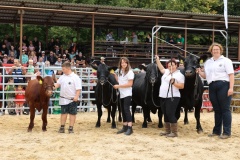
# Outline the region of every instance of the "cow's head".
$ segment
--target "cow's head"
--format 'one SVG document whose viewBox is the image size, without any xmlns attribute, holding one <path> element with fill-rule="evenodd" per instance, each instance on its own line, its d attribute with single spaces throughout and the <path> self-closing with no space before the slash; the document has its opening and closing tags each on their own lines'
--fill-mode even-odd
<svg viewBox="0 0 240 160">
<path fill-rule="evenodd" d="M 158 68 L 157 69 L 157 65 L 154 63 L 150 63 L 152 64 L 148 64 L 146 67 L 146 75 L 147 81 L 153 85 L 159 80 L 159 76 L 161 76 L 161 75 Z"/>
<path fill-rule="evenodd" d="M 201 67 L 202 63 L 204 63 L 206 61 L 207 57 L 207 55 L 203 55 L 200 57 L 195 56 L 191 54 L 192 55 L 190 55 L 185 58 L 183 56 L 179 55 L 178 54 L 179 61 L 182 60 L 184 61 L 184 73 L 186 77 L 191 77 L 196 76 L 196 69 L 200 67 Z"/>
<path fill-rule="evenodd" d="M 53 79 L 51 78 L 53 77 L 48 76 L 44 78 L 40 77 L 42 76 L 37 76 L 37 78 L 36 78 L 38 81 L 40 85 L 42 85 L 43 90 L 44 90 L 46 95 L 49 97 L 51 97 L 53 93 L 54 83 Z"/>
<path fill-rule="evenodd" d="M 101 64 L 98 66 L 91 65 L 93 69 L 94 68 L 96 71 L 97 69 L 97 74 L 98 82 L 102 85 L 104 85 L 107 81 L 111 70 L 115 70 L 118 68 L 116 67 L 112 67 L 108 66 L 105 64 Z"/>
</svg>

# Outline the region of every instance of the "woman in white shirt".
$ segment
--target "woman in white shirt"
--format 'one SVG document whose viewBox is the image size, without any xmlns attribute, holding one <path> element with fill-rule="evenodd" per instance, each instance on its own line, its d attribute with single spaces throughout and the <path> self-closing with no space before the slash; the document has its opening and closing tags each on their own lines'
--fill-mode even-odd
<svg viewBox="0 0 240 160">
<path fill-rule="evenodd" d="M 216 43 L 213 43 L 209 48 L 208 52 L 211 52 L 212 56 L 212 58 L 208 59 L 205 63 L 204 65 L 204 69 L 198 69 L 198 71 L 201 77 L 206 78 L 209 85 L 209 94 L 210 100 L 213 106 L 214 112 L 215 125 L 211 134 L 207 135 L 210 137 L 219 136 L 219 138 L 224 139 L 230 138 L 231 134 L 231 129 L 232 117 L 230 107 L 231 100 L 233 92 L 234 80 L 234 71 L 232 61 L 228 58 L 227 58 L 222 55 L 223 51 L 223 46 L 222 48 L 221 44 Z M 223 131 L 222 133 L 222 129 L 223 127 Z"/>
<path fill-rule="evenodd" d="M 160 71 L 163 75 L 161 79 L 161 84 L 159 92 L 161 92 L 159 94 L 161 105 L 161 109 L 164 115 L 164 120 L 165 132 L 160 134 L 162 136 L 172 137 L 176 137 L 178 136 L 177 131 L 177 120 L 175 114 L 181 96 L 180 93 L 179 89 L 183 89 L 184 87 L 185 76 L 177 69 L 177 63 L 176 61 L 172 59 L 167 62 L 167 69 L 164 68 L 160 61 L 158 56 L 157 55 L 155 56 L 157 65 Z"/>
<path fill-rule="evenodd" d="M 116 78 L 119 83 L 118 85 L 114 85 L 114 88 L 119 90 L 120 94 L 120 105 L 122 109 L 123 124 L 123 128 L 117 132 L 117 134 L 124 133 L 126 134 L 124 135 L 130 135 L 133 133 L 132 126 L 132 118 L 130 110 L 131 101 L 132 97 L 132 88 L 134 76 L 134 74 L 131 68 L 129 60 L 125 57 L 121 57 L 119 63 L 119 69 L 118 76 Z"/>
</svg>

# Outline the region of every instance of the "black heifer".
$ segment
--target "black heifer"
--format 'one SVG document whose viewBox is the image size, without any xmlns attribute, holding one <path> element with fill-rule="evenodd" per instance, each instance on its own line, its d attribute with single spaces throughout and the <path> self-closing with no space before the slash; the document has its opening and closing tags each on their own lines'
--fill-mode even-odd
<svg viewBox="0 0 240 160">
<path fill-rule="evenodd" d="M 95 90 L 95 96 L 96 100 L 95 102 L 97 106 L 98 118 L 96 125 L 96 127 L 100 127 L 101 125 L 102 108 L 101 110 L 102 105 L 106 108 L 107 108 L 109 114 L 107 115 L 111 114 L 112 120 L 112 128 L 116 128 L 115 117 L 115 116 L 117 104 L 118 97 L 117 99 L 116 91 L 113 87 L 113 85 L 117 84 L 117 82 L 114 76 L 115 75 L 110 74 L 110 70 L 113 68 L 101 63 L 99 66 L 94 66 L 92 65 L 93 68 L 97 70 L 97 75 L 98 81 Z M 108 122 L 110 122 L 110 119 L 108 115 Z M 120 119 L 122 118 L 119 115 Z"/>
<path fill-rule="evenodd" d="M 132 114 L 133 122 L 135 121 L 134 117 L 134 113 L 137 105 L 142 107 L 143 111 L 144 121 L 142 125 L 143 128 L 147 128 L 147 121 L 151 121 L 150 118 L 150 111 L 155 114 L 157 110 L 157 107 L 160 107 L 159 96 L 159 91 L 161 82 L 161 78 L 162 74 L 159 71 L 156 64 L 152 63 L 148 65 L 147 64 L 146 73 L 139 73 L 135 75 L 133 84 L 132 95 Z M 158 127 L 161 128 L 163 127 L 162 120 L 162 115 L 161 110 L 160 108 L 158 112 L 159 122 Z"/>
<path fill-rule="evenodd" d="M 200 67 L 200 59 L 195 56 L 191 55 L 185 58 L 179 55 L 179 59 L 184 61 L 184 67 L 181 71 L 185 77 L 184 89 L 180 89 L 181 96 L 177 111 L 176 112 L 176 116 L 179 120 L 181 107 L 184 107 L 185 115 L 184 120 L 184 124 L 188 124 L 188 111 L 194 108 L 195 106 L 195 110 L 196 126 L 197 132 L 199 133 L 203 131 L 200 121 L 200 112 L 202 104 L 202 98 L 203 90 L 204 90 L 202 81 L 200 77 L 196 72 L 196 68 Z"/>
</svg>

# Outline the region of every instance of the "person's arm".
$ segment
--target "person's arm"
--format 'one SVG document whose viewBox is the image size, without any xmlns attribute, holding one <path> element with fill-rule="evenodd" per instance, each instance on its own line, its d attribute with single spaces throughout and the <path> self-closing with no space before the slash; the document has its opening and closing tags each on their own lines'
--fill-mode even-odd
<svg viewBox="0 0 240 160">
<path fill-rule="evenodd" d="M 175 79 L 173 77 L 171 80 L 172 85 L 179 89 L 183 89 L 184 87 L 184 83 L 177 83 Z"/>
<path fill-rule="evenodd" d="M 233 95 L 233 91 L 234 81 L 234 74 L 232 73 L 233 74 L 229 74 L 229 82 L 230 84 L 229 85 L 228 96 Z"/>
<path fill-rule="evenodd" d="M 58 83 L 54 83 L 54 89 L 56 89 L 60 87 L 60 84 Z"/>
<path fill-rule="evenodd" d="M 159 57 L 156 55 L 155 54 L 156 63 L 161 73 L 164 74 L 165 73 L 165 69 L 161 63 Z"/>
<path fill-rule="evenodd" d="M 26 74 L 26 70 L 24 66 L 21 66 L 23 76 L 24 75 Z"/>
<path fill-rule="evenodd" d="M 79 89 L 80 90 L 76 90 L 76 93 L 74 99 L 73 97 L 73 101 L 78 101 L 78 99 L 80 95 L 81 90 Z"/>
<path fill-rule="evenodd" d="M 121 88 L 127 88 L 132 87 L 133 83 L 133 79 L 129 80 L 128 81 L 126 84 L 118 85 L 116 85 L 112 86 L 116 89 Z"/>
</svg>

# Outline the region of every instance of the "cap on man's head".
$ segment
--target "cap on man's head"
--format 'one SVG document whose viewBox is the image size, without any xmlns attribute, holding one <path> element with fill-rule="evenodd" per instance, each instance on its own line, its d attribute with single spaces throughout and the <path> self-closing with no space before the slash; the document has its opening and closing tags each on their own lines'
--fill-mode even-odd
<svg viewBox="0 0 240 160">
<path fill-rule="evenodd" d="M 7 57 L 7 54 L 4 54 L 4 57 Z"/>
<path fill-rule="evenodd" d="M 66 54 L 63 54 L 63 56 L 66 56 Z"/>
<path fill-rule="evenodd" d="M 103 57 L 99 58 L 102 60 L 105 60 L 105 58 Z"/>
<path fill-rule="evenodd" d="M 42 51 L 42 53 L 45 53 L 45 51 Z"/>
</svg>

